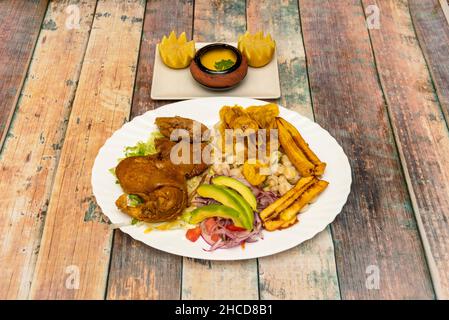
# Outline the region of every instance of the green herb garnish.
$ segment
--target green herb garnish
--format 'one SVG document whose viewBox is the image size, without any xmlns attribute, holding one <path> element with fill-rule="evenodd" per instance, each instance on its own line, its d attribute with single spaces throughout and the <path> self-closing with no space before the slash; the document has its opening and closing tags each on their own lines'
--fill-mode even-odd
<svg viewBox="0 0 449 320">
<path fill-rule="evenodd" d="M 135 225 L 140 222 L 139 221 L 139 220 L 135 218 L 134 217 L 131 221 L 131 225 Z"/>
<path fill-rule="evenodd" d="M 108 169 L 109 172 L 115 177 L 116 177 L 115 168 L 115 167 Z"/>
<path fill-rule="evenodd" d="M 222 59 L 222 60 L 215 62 L 215 64 L 214 66 L 217 70 L 222 71 L 230 68 L 234 65 L 234 61 L 233 61 L 229 59 L 226 60 Z"/>
<path fill-rule="evenodd" d="M 127 201 L 128 206 L 133 207 L 139 206 L 138 205 L 143 203 L 143 200 L 138 196 L 133 194 L 129 194 L 128 197 Z"/>
</svg>

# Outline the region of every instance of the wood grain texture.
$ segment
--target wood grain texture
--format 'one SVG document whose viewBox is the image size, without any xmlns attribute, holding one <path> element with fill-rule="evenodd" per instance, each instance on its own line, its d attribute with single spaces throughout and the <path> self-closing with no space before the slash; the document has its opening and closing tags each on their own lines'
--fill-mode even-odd
<svg viewBox="0 0 449 320">
<path fill-rule="evenodd" d="M 314 238 L 299 246 L 280 254 L 259 259 L 259 283 L 261 299 L 339 299 L 338 283 L 333 246 L 330 229 L 326 229 Z M 313 112 L 310 97 L 304 49 L 302 39 L 297 1 L 260 1 L 250 0 L 247 4 L 247 18 L 248 30 L 253 33 L 262 30 L 270 32 L 276 42 L 277 56 L 279 63 L 279 68 L 282 95 L 279 103 L 288 108 L 296 111 L 303 115 L 313 119 Z"/>
<path fill-rule="evenodd" d="M 419 40 L 419 44 L 425 57 L 430 72 L 433 80 L 433 84 L 437 93 L 442 110 L 445 116 L 446 122 L 449 122 L 449 22 L 446 18 L 438 0 L 428 0 L 424 1 L 414 0 L 410 0 L 409 3 L 412 19 L 417 36 Z"/>
<path fill-rule="evenodd" d="M 178 256 L 169 254 L 152 248 L 134 239 L 120 231 L 115 232 L 108 284 L 107 299 L 180 299 L 182 258 Z M 164 35 L 168 35 L 172 29 L 179 33 L 185 31 L 189 39 L 191 35 L 193 18 L 193 1 L 147 1 L 136 79 L 131 116 L 132 117 L 139 115 L 160 105 L 165 102 L 151 100 L 151 86 L 155 49 L 156 45 Z"/>
<path fill-rule="evenodd" d="M 238 35 L 244 33 L 246 30 L 246 0 L 214 0 L 210 1 L 198 0 L 195 3 L 194 26 L 193 37 L 196 42 L 236 42 L 238 39 Z"/>
<path fill-rule="evenodd" d="M 109 1 L 103 0 L 98 2 L 77 90 L 72 109 L 50 200 L 36 269 L 31 290 L 31 297 L 35 299 L 99 299 L 104 297 L 110 254 L 112 232 L 107 224 L 103 220 L 100 210 L 96 205 L 91 191 L 90 174 L 93 163 L 99 149 L 110 135 L 126 121 L 129 115 L 144 13 L 144 4 L 140 1 Z"/>
<path fill-rule="evenodd" d="M 10 121 L 15 109 L 17 102 L 27 71 L 29 64 L 46 10 L 48 1 L 42 0 L 40 1 L 0 1 L 0 108 L 0 149 L 3 144 Z"/>
<path fill-rule="evenodd" d="M 332 225 L 341 296 L 344 299 L 371 299 L 375 298 L 396 299 L 410 298 L 427 299 L 434 297 L 431 281 L 405 181 L 402 172 L 380 85 L 377 76 L 363 9 L 358 1 L 331 1 L 299 0 L 300 12 L 314 109 L 316 120 L 333 135 L 343 147 L 350 160 L 353 172 L 352 190 L 346 205 Z M 383 29 L 387 38 L 387 30 Z"/>
<path fill-rule="evenodd" d="M 207 261 L 184 258 L 183 262 L 182 285 L 182 299 L 258 299 L 257 263 L 256 259 L 241 261 L 229 262 Z M 206 41 L 210 42 L 217 41 L 237 41 L 238 35 L 246 31 L 245 2 L 241 0 L 221 1 L 213 0 L 215 1 L 197 0 L 195 3 L 194 26 L 193 37 L 195 41 Z"/>
<path fill-rule="evenodd" d="M 192 299 L 225 300 L 231 299 L 252 300 L 258 299 L 258 289 L 257 266 L 255 259 L 242 261 L 211 261 L 187 258 L 183 258 L 182 299 L 188 300 Z"/>
<path fill-rule="evenodd" d="M 439 0 L 440 5 L 446 20 L 449 24 L 449 1 L 447 0 Z"/>
<path fill-rule="evenodd" d="M 180 298 L 182 258 L 150 247 L 140 242 L 133 239 L 128 235 L 116 230 L 114 237 L 112 255 L 108 280 L 107 299 L 155 299 L 159 300 Z"/>
<path fill-rule="evenodd" d="M 193 7 L 194 0 L 164 0 L 151 0 L 147 2 L 146 15 L 139 58 L 139 62 L 134 91 L 133 105 L 131 112 L 131 118 L 142 114 L 145 112 L 174 101 L 151 100 L 151 90 L 155 51 L 156 45 L 160 41 L 163 36 L 174 30 L 179 34 L 186 31 L 187 39 L 191 38 L 193 23 Z"/>
<path fill-rule="evenodd" d="M 388 106 L 392 124 L 412 195 L 413 204 L 424 243 L 428 250 L 428 259 L 434 281 L 434 285 L 438 298 L 449 299 L 449 132 L 434 89 L 426 63 L 415 34 L 407 2 L 403 1 L 381 0 L 376 2 L 382 14 L 381 30 L 369 30 L 380 79 Z M 445 42 L 444 29 L 437 32 L 441 37 L 440 41 Z M 447 59 L 441 70 L 447 69 L 449 61 Z M 363 1 L 365 7 L 373 1 Z"/>
<path fill-rule="evenodd" d="M 95 1 L 87 1 L 79 5 L 82 12 L 79 30 L 70 30 L 64 27 L 66 17 L 64 10 L 71 1 L 61 1 L 50 4 L 44 21 L 53 21 L 53 28 L 43 28 L 40 34 L 27 78 L 25 82 L 16 113 L 1 154 L 0 177 L 1 206 L 0 218 L 2 222 L 0 226 L 0 267 L 4 275 L 0 278 L 0 298 L 23 299 L 28 297 L 35 266 L 53 180 L 60 153 L 60 147 L 64 137 L 67 119 L 69 115 L 88 39 L 95 8 Z"/>
</svg>

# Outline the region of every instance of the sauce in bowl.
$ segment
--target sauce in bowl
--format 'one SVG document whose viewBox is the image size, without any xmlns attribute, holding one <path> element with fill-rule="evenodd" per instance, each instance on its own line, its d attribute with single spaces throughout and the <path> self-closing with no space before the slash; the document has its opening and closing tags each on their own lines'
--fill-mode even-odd
<svg viewBox="0 0 449 320">
<path fill-rule="evenodd" d="M 237 59 L 236 54 L 232 51 L 226 48 L 215 48 L 217 49 L 210 50 L 204 53 L 200 58 L 201 64 L 205 67 L 210 70 L 217 71 L 221 71 L 226 70 L 232 67 L 235 63 Z"/>
<path fill-rule="evenodd" d="M 228 90 L 239 84 L 246 76 L 248 67 L 247 60 L 236 47 L 227 44 L 219 43 L 213 43 L 203 47 L 196 52 L 195 56 L 190 65 L 191 76 L 202 86 L 212 90 Z"/>
</svg>

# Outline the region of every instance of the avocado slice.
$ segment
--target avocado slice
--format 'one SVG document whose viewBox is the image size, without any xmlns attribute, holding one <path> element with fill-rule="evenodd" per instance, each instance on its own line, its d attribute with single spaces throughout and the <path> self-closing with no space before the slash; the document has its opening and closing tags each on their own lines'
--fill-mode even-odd
<svg viewBox="0 0 449 320">
<path fill-rule="evenodd" d="M 255 211 L 257 211 L 257 202 L 256 198 L 249 187 L 248 188 L 245 184 L 238 180 L 227 176 L 218 176 L 214 178 L 213 177 L 212 182 L 213 184 L 218 185 L 225 186 L 230 188 L 236 191 L 247 201 L 251 208 Z"/>
<path fill-rule="evenodd" d="M 246 216 L 246 220 L 248 221 L 248 229 L 252 229 L 253 228 L 254 220 L 254 214 L 252 209 L 248 203 L 240 194 L 233 190 L 229 188 L 222 186 L 216 186 L 220 188 L 221 188 L 226 192 L 232 196 L 239 204 L 242 208 L 243 212 Z"/>
<path fill-rule="evenodd" d="M 197 192 L 200 196 L 214 199 L 222 204 L 235 210 L 240 214 L 240 218 L 245 228 L 251 230 L 253 227 L 253 221 L 249 219 L 248 210 L 241 202 L 245 203 L 244 199 L 235 192 L 233 195 L 233 190 L 229 189 L 225 187 L 211 184 L 204 184 L 197 188 Z M 247 203 L 245 204 L 249 207 Z"/>
<path fill-rule="evenodd" d="M 245 228 L 245 227 L 240 217 L 240 213 L 234 209 L 223 205 L 215 204 L 210 204 L 212 205 L 207 205 L 196 209 L 191 212 L 190 223 L 193 224 L 197 224 L 204 220 L 208 218 L 215 217 L 220 217 L 232 220 L 235 226 Z"/>
</svg>

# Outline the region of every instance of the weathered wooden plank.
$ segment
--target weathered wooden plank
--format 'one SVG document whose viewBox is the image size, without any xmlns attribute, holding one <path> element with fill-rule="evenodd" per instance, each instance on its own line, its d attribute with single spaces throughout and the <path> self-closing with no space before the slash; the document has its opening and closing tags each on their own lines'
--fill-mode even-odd
<svg viewBox="0 0 449 320">
<path fill-rule="evenodd" d="M 49 7 L 44 21 L 52 21 L 52 28 L 43 28 L 40 34 L 27 78 L 25 82 L 14 120 L 10 129 L 1 154 L 0 177 L 0 191 L 2 195 L 0 201 L 1 212 L 0 239 L 0 267 L 4 275 L 0 278 L 0 297 L 27 299 L 35 266 L 55 170 L 60 154 L 60 145 L 64 138 L 67 118 L 70 112 L 80 70 L 88 40 L 95 7 L 95 1 L 87 1 L 79 5 L 82 11 L 79 30 L 70 30 L 64 27 L 66 17 L 64 10 L 71 1 L 53 2 Z M 62 55 L 66 59 L 59 59 Z"/>
<path fill-rule="evenodd" d="M 254 299 L 258 299 L 258 294 L 257 263 L 256 259 L 245 261 L 210 261 L 187 258 L 183 258 L 182 299 L 188 300 L 193 299 L 210 299 L 214 300 L 241 299 L 245 300 Z"/>
<path fill-rule="evenodd" d="M 246 2 L 242 0 L 219 0 L 209 1 L 199 0 L 195 2 L 194 27 L 193 36 L 195 41 L 202 42 L 237 42 L 238 36 L 246 31 L 246 17 L 245 13 L 246 7 Z"/>
<path fill-rule="evenodd" d="M 257 267 L 257 261 L 254 259 L 245 261 L 227 262 L 205 261 L 184 258 L 183 263 L 182 286 L 182 299 L 258 299 Z M 222 41 L 235 42 L 240 34 L 246 30 L 245 1 L 240 0 L 224 1 L 202 1 L 195 1 L 194 27 L 193 36 L 196 41 Z"/>
<path fill-rule="evenodd" d="M 154 57 L 156 44 L 160 41 L 162 36 L 174 29 L 177 33 L 186 32 L 188 38 L 191 37 L 193 18 L 193 4 L 194 0 L 186 0 L 176 1 L 168 0 L 166 1 L 148 1 L 144 28 L 139 59 L 139 63 L 134 92 L 133 104 L 131 112 L 131 117 L 139 115 L 145 112 L 175 101 L 156 101 L 151 99 L 152 76 L 154 64 Z"/>
<path fill-rule="evenodd" d="M 440 5 L 446 20 L 449 24 L 449 1 L 447 0 L 439 0 Z"/>
<path fill-rule="evenodd" d="M 363 9 L 359 1 L 331 1 L 299 0 L 300 12 L 315 117 L 342 145 L 350 160 L 353 172 L 352 192 L 343 211 L 332 225 L 340 290 L 343 299 L 368 298 L 433 298 L 434 294 L 409 196 L 402 172 L 380 85 L 377 76 Z"/>
<path fill-rule="evenodd" d="M 339 291 L 332 240 L 329 227 L 324 231 L 311 240 L 286 252 L 269 257 L 259 259 L 259 283 L 261 299 L 339 299 Z M 279 103 L 308 117 L 313 119 L 313 112 L 310 99 L 304 49 L 302 39 L 297 1 L 260 1 L 250 0 L 247 4 L 247 21 L 249 31 L 254 32 L 264 30 L 271 33 L 276 42 L 280 76 L 282 96 Z"/>
<path fill-rule="evenodd" d="M 91 191 L 90 174 L 93 163 L 98 150 L 109 136 L 126 121 L 129 115 L 145 6 L 140 0 L 123 2 L 102 0 L 98 3 L 73 106 L 50 199 L 41 245 L 31 291 L 31 297 L 37 299 L 57 298 L 62 299 L 103 298 L 105 294 L 110 253 L 112 233 L 108 225 L 103 223 L 100 210 L 96 205 Z"/>
<path fill-rule="evenodd" d="M 370 30 L 370 34 L 378 71 L 390 114 L 392 124 L 412 195 L 413 206 L 416 214 L 419 228 L 426 248 L 429 265 L 433 277 L 435 290 L 438 298 L 449 299 L 449 141 L 449 132 L 435 92 L 425 60 L 414 31 L 407 1 L 380 0 L 375 2 L 382 14 L 380 30 Z M 444 28 L 435 33 L 443 36 L 440 41 L 445 42 Z M 448 71 L 448 59 L 440 66 Z M 373 2 L 362 1 L 365 6 Z M 445 53 L 449 58 L 449 50 Z M 448 82 L 444 86 L 449 89 Z"/>
<path fill-rule="evenodd" d="M 409 3 L 412 20 L 419 40 L 420 46 L 425 57 L 433 80 L 433 84 L 436 90 L 441 107 L 447 122 L 449 122 L 449 20 L 446 20 L 445 16 L 438 0 L 428 0 L 424 1 L 410 0 Z"/>
<path fill-rule="evenodd" d="M 40 1 L 1 1 L 0 4 L 0 103 L 0 147 L 2 146 L 6 136 L 6 132 L 15 109 L 17 102 L 27 71 L 29 64 L 46 10 L 48 1 L 42 0 Z"/>
<path fill-rule="evenodd" d="M 154 249 L 135 240 L 118 230 L 114 236 L 114 240 L 108 284 L 107 299 L 180 299 L 182 258 Z M 163 35 L 169 34 L 172 29 L 179 33 L 186 31 L 187 37 L 191 36 L 193 17 L 193 0 L 181 1 L 169 0 L 171 1 L 147 1 L 147 3 L 140 52 L 136 78 L 131 116 L 139 115 L 164 103 L 151 100 L 151 84 L 154 59 L 155 47 Z"/>
</svg>

